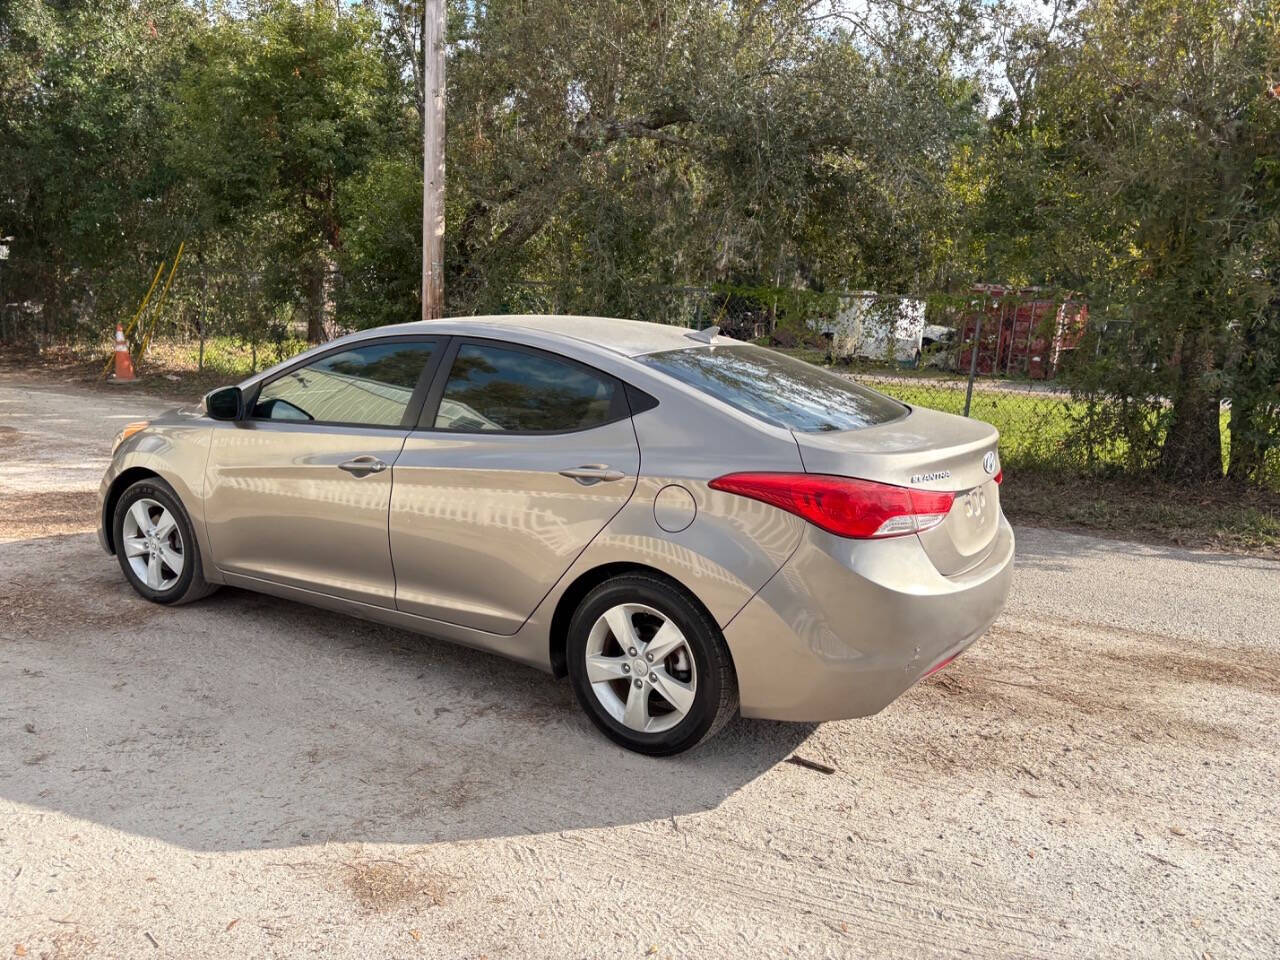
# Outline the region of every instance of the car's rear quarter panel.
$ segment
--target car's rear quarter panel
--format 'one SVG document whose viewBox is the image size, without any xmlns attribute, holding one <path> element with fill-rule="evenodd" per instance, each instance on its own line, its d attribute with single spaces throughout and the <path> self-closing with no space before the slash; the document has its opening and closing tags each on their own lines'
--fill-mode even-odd
<svg viewBox="0 0 1280 960">
<path fill-rule="evenodd" d="M 601 554 L 634 552 L 677 579 L 696 594 L 719 624 L 725 624 L 788 558 L 798 545 L 805 522 L 766 504 L 711 489 L 708 485 L 712 479 L 734 470 L 795 471 L 803 467 L 791 432 L 772 427 L 679 386 L 650 381 L 638 385 L 657 397 L 659 406 L 632 418 L 641 451 L 641 483 L 627 508 L 592 544 Z M 693 522 L 682 531 L 667 531 L 656 523 L 653 498 L 668 484 L 676 484 L 691 493 L 696 510 Z"/>
</svg>

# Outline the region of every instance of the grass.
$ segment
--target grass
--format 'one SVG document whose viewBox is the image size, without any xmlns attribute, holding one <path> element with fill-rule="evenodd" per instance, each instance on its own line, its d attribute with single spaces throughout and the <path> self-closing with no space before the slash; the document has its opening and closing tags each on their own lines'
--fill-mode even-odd
<svg viewBox="0 0 1280 960">
<path fill-rule="evenodd" d="M 219 375 L 227 382 L 234 382 L 296 355 L 309 347 L 304 339 L 294 338 L 254 346 L 229 337 L 214 337 L 206 340 L 202 359 L 198 342 L 182 341 L 160 341 L 152 345 L 142 365 L 144 369 L 154 368 L 159 371 L 180 375 L 200 371 Z"/>
</svg>

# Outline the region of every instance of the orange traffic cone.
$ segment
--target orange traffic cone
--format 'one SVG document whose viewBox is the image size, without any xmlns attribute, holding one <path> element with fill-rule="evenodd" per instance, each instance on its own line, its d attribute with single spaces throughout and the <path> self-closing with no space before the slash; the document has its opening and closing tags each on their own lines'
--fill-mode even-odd
<svg viewBox="0 0 1280 960">
<path fill-rule="evenodd" d="M 115 339 L 114 376 L 117 381 L 130 381 L 135 379 L 135 373 L 121 324 L 117 324 Z"/>
</svg>

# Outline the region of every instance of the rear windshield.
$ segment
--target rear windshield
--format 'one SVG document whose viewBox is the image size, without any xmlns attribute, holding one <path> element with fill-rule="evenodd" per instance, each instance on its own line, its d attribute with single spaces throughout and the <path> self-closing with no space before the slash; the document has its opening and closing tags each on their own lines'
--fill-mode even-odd
<svg viewBox="0 0 1280 960">
<path fill-rule="evenodd" d="M 884 423 L 900 418 L 908 411 L 906 406 L 829 371 L 776 352 L 747 344 L 681 349 L 645 355 L 637 359 L 740 410 L 772 424 L 801 432 L 841 431 Z"/>
</svg>

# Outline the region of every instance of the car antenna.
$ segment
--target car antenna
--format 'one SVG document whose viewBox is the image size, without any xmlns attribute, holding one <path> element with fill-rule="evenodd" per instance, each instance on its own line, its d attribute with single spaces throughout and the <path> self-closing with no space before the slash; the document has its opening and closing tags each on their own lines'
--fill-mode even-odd
<svg viewBox="0 0 1280 960">
<path fill-rule="evenodd" d="M 697 331 L 687 333 L 686 336 L 691 339 L 710 344 L 715 336 L 719 335 L 720 329 L 718 325 L 713 325 Z"/>
</svg>

